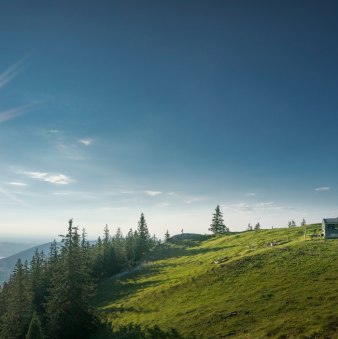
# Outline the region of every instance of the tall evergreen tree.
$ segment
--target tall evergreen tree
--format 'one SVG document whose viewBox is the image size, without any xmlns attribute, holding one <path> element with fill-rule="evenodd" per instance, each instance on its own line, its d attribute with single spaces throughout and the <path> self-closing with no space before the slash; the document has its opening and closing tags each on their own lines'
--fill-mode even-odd
<svg viewBox="0 0 338 339">
<path fill-rule="evenodd" d="M 150 246 L 150 237 L 146 221 L 143 213 L 141 213 L 140 219 L 138 223 L 137 233 L 138 237 L 137 239 L 136 254 L 138 260 L 142 259 L 147 251 L 149 250 Z"/>
<path fill-rule="evenodd" d="M 7 285 L 6 293 L 7 292 L 4 308 L 4 312 L 1 321 L 1 329 L 0 338 L 23 338 L 27 332 L 32 312 L 32 302 L 30 290 L 28 273 L 23 262 L 19 259 L 16 264 L 13 272 Z"/>
<path fill-rule="evenodd" d="M 44 337 L 43 335 L 41 323 L 39 318 L 37 314 L 34 312 L 30 323 L 28 332 L 25 337 L 25 339 L 43 339 Z"/>
<path fill-rule="evenodd" d="M 31 288 L 32 290 L 32 301 L 34 309 L 40 317 L 44 312 L 44 305 L 46 298 L 48 286 L 47 265 L 46 257 L 43 253 L 36 250 L 34 256 L 32 257 L 30 269 Z"/>
<path fill-rule="evenodd" d="M 220 207 L 218 204 L 213 215 L 212 222 L 210 226 L 209 231 L 213 232 L 215 234 L 220 234 L 229 233 L 229 228 L 224 224 L 223 215 L 220 209 Z"/>
<path fill-rule="evenodd" d="M 125 245 L 127 260 L 131 265 L 135 261 L 136 255 L 136 243 L 138 236 L 138 234 L 135 238 L 135 234 L 133 230 L 131 229 L 130 229 L 127 234 L 125 242 Z"/>
<path fill-rule="evenodd" d="M 121 267 L 126 264 L 127 260 L 126 247 L 126 240 L 123 236 L 122 232 L 120 228 L 117 228 L 117 230 L 114 236 L 113 237 L 113 245 L 115 252 L 117 260 L 119 267 Z"/>
<path fill-rule="evenodd" d="M 169 241 L 170 237 L 169 231 L 167 230 L 165 234 L 165 242 L 167 243 Z"/>
<path fill-rule="evenodd" d="M 73 227 L 73 223 L 70 219 L 67 235 L 63 236 L 61 248 L 61 258 L 54 270 L 51 283 L 50 294 L 47 300 L 46 306 L 48 317 L 49 338 L 80 338 L 85 337 L 92 323 L 92 316 L 89 304 L 89 299 L 91 295 L 91 281 L 89 275 L 89 270 L 83 258 L 80 243 L 80 236 L 78 232 L 78 227 Z"/>
<path fill-rule="evenodd" d="M 261 228 L 259 221 L 255 226 L 254 229 L 255 231 L 259 231 Z"/>
</svg>

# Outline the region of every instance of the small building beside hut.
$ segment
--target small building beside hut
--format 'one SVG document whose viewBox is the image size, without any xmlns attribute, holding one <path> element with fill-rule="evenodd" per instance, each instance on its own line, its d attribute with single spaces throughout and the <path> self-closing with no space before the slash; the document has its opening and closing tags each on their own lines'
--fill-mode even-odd
<svg viewBox="0 0 338 339">
<path fill-rule="evenodd" d="M 331 239 L 338 239 L 338 218 L 327 218 L 322 220 L 322 234 L 324 238 Z"/>
</svg>

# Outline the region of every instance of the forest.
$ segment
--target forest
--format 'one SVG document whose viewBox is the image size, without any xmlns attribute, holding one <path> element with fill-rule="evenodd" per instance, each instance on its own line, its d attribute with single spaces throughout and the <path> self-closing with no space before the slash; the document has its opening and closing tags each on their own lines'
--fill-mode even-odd
<svg viewBox="0 0 338 339">
<path fill-rule="evenodd" d="M 130 229 L 125 238 L 119 228 L 114 235 L 110 234 L 109 226 L 105 226 L 102 237 L 99 237 L 95 243 L 88 242 L 86 230 L 73 225 L 74 220 L 70 219 L 66 235 L 61 235 L 62 240 L 58 243 L 54 240 L 47 254 L 37 251 L 30 262 L 22 262 L 19 258 L 9 280 L 2 285 L 0 292 L 0 338 L 6 339 L 73 338 L 85 338 L 100 325 L 99 324 L 90 302 L 98 283 L 103 279 L 121 271 L 134 266 L 143 259 L 145 255 L 161 242 L 154 237 L 150 236 L 144 215 L 142 212 L 136 231 Z"/>
</svg>

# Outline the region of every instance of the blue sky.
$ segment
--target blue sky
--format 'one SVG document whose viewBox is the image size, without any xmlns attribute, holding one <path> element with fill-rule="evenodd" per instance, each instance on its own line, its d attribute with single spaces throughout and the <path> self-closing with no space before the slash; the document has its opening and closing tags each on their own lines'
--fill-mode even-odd
<svg viewBox="0 0 338 339">
<path fill-rule="evenodd" d="M 215 205 L 221 205 L 225 221 L 231 230 L 244 230 L 249 222 L 268 228 L 286 226 L 289 220 L 317 222 L 324 217 L 338 216 L 338 140 L 337 127 L 338 49 L 336 41 L 338 30 L 338 4 L 334 1 L 145 1 L 13 1 L 2 2 L 0 6 L 0 234 L 26 234 L 50 237 L 62 233 L 69 218 L 74 218 L 76 224 L 86 227 L 90 236 L 98 236 L 106 223 L 114 231 L 118 225 L 126 232 L 130 227 L 136 228 L 140 213 L 144 212 L 151 232 L 161 237 L 167 229 L 173 234 L 183 229 L 187 232 L 207 232 Z"/>
</svg>

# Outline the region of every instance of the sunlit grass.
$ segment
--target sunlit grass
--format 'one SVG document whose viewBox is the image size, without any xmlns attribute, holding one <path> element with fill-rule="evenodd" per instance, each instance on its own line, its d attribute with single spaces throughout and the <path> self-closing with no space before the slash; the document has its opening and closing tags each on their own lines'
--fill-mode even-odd
<svg viewBox="0 0 338 339">
<path fill-rule="evenodd" d="M 140 271 L 130 274 L 122 280 L 107 279 L 100 286 L 96 300 L 100 316 L 116 328 L 131 323 L 139 324 L 143 327 L 151 327 L 157 325 L 164 330 L 174 328 L 183 336 L 193 335 L 198 338 L 216 338 L 228 335 L 239 338 L 288 337 L 323 337 L 336 333 L 336 322 L 338 325 L 338 283 L 338 263 L 335 259 L 338 248 L 338 241 L 327 241 L 320 239 L 304 241 L 304 228 L 299 227 L 290 229 L 278 229 L 247 232 L 241 234 L 219 237 L 204 241 L 197 246 L 189 247 L 177 245 L 171 245 L 171 257 L 147 263 Z M 312 225 L 309 233 L 320 226 Z"/>
</svg>

